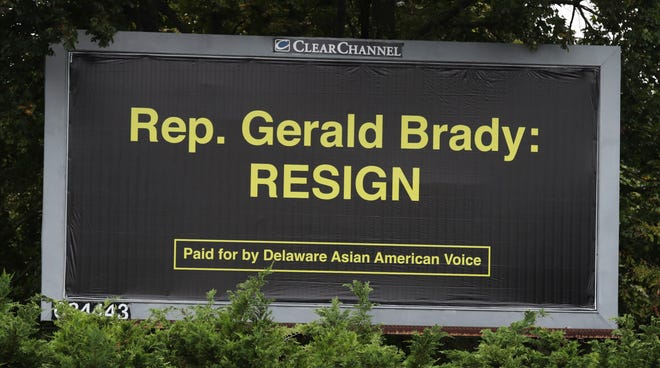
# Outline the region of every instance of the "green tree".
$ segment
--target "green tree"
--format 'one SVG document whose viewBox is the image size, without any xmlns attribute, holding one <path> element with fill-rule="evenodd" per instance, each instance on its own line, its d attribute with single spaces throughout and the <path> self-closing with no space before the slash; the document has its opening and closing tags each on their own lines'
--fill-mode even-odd
<svg viewBox="0 0 660 368">
<path fill-rule="evenodd" d="M 1 85 L 0 102 L 0 270 L 5 269 L 13 274 L 15 287 L 13 291 L 19 298 L 27 298 L 38 290 L 40 278 L 40 245 L 43 148 L 44 94 L 44 58 L 49 52 L 49 44 L 63 41 L 72 46 L 76 36 L 75 27 L 88 28 L 102 44 L 107 44 L 116 30 L 109 21 L 114 10 L 112 1 L 85 2 L 75 5 L 67 1 L 18 1 L 0 0 L 0 81 Z"/>
<path fill-rule="evenodd" d="M 621 277 L 620 288 L 620 312 L 633 314 L 639 323 L 648 323 L 651 316 L 660 316 L 660 230 L 660 132 L 660 91 L 658 87 L 660 70 L 660 2 L 635 0 L 621 1 L 594 1 L 595 8 L 587 14 L 583 13 L 587 21 L 583 43 L 592 44 L 619 45 L 622 51 L 621 104 L 621 129 L 620 238 Z"/>
</svg>

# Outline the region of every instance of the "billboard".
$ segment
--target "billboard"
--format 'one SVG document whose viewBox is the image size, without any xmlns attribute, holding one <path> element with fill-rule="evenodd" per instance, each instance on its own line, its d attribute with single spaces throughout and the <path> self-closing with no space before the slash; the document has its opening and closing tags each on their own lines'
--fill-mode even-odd
<svg viewBox="0 0 660 368">
<path fill-rule="evenodd" d="M 618 49 L 605 47 L 543 48 L 535 52 L 511 45 L 120 33 L 109 50 L 84 43 L 74 51 L 57 50 L 47 63 L 46 160 L 44 206 L 44 293 L 75 302 L 92 302 L 111 297 L 125 305 L 133 318 L 140 318 L 147 306 L 202 302 L 208 289 L 229 290 L 253 273 L 272 267 L 265 293 L 275 300 L 275 318 L 284 322 L 302 322 L 313 318 L 313 308 L 337 296 L 351 302 L 344 284 L 356 278 L 372 283 L 376 320 L 391 325 L 493 326 L 518 317 L 523 310 L 542 308 L 559 313 L 547 323 L 553 327 L 609 328 L 616 313 L 617 192 L 618 164 Z"/>
</svg>

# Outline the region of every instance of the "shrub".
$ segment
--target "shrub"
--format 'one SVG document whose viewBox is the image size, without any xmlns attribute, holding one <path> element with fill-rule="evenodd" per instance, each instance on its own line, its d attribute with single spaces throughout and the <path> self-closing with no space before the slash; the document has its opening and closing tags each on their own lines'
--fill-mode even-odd
<svg viewBox="0 0 660 368">
<path fill-rule="evenodd" d="M 413 334 L 410 343 L 410 351 L 403 365 L 406 368 L 432 368 L 436 367 L 438 349 L 442 346 L 441 339 L 448 337 L 447 333 L 443 332 L 439 326 L 434 326 L 434 327 L 424 329 L 421 334 L 417 333 Z"/>
<path fill-rule="evenodd" d="M 618 319 L 620 328 L 614 331 L 615 339 L 595 340 L 589 343 L 593 351 L 585 357 L 590 366 L 597 367 L 660 367 L 660 318 L 651 317 L 651 324 L 639 326 L 639 330 L 635 329 L 634 317 L 629 315 Z"/>
<path fill-rule="evenodd" d="M 106 309 L 100 306 L 92 313 L 85 313 L 77 310 L 65 303 L 57 303 L 59 317 L 55 322 L 56 330 L 49 344 L 51 354 L 49 360 L 52 365 L 58 367 L 109 367 L 169 367 L 164 346 L 158 334 L 154 334 L 154 325 L 149 321 L 138 322 L 118 319 L 117 317 L 107 317 L 101 312 Z"/>
<path fill-rule="evenodd" d="M 170 360 L 178 367 L 287 367 L 287 356 L 294 354 L 297 344 L 289 329 L 274 322 L 268 307 L 270 303 L 261 290 L 265 284 L 266 273 L 261 273 L 236 286 L 237 290 L 229 293 L 229 304 L 225 307 L 214 306 L 215 291 L 208 292 L 206 304 L 182 310 L 183 319 L 169 323 L 161 312 L 158 318 L 163 327 L 160 334 L 166 338 L 166 345 L 170 352 Z"/>
<path fill-rule="evenodd" d="M 309 343 L 302 347 L 295 358 L 297 367 L 316 367 L 320 368 L 343 367 L 365 368 L 370 367 L 377 368 L 400 367 L 403 357 L 402 351 L 393 346 L 384 345 L 381 328 L 372 324 L 370 313 L 372 305 L 368 297 L 372 290 L 368 283 L 354 282 L 346 285 L 359 300 L 353 309 L 342 308 L 341 303 L 337 298 L 333 299 L 331 305 L 317 310 L 320 319 L 304 325 L 300 327 L 300 331 L 310 339 Z"/>
<path fill-rule="evenodd" d="M 318 320 L 291 328 L 274 323 L 269 308 L 270 302 L 262 292 L 267 272 L 251 277 L 229 293 L 229 303 L 223 307 L 215 304 L 215 291 L 208 292 L 207 303 L 187 308 L 158 310 L 146 321 L 129 321 L 104 316 L 102 306 L 90 314 L 81 312 L 65 303 L 57 304 L 60 319 L 55 321 L 56 331 L 48 338 L 41 333 L 38 319 L 40 312 L 39 299 L 35 298 L 25 303 L 18 303 L 9 299 L 11 275 L 0 274 L 0 367 L 216 367 L 319 368 L 342 367 L 368 368 L 533 367 L 660 367 L 660 319 L 652 317 L 649 324 L 636 327 L 635 316 L 627 316 L 618 320 L 620 328 L 615 331 L 616 338 L 597 340 L 582 345 L 576 340 L 567 339 L 562 331 L 549 330 L 534 325 L 542 312 L 527 312 L 522 320 L 494 331 L 484 330 L 477 346 L 472 351 L 457 349 L 441 350 L 446 334 L 437 326 L 410 337 L 408 355 L 395 346 L 386 344 L 380 327 L 372 322 L 371 315 L 373 305 L 369 300 L 371 289 L 368 282 L 354 282 L 346 285 L 358 299 L 353 307 L 344 306 L 336 297 L 329 306 L 317 310 Z M 181 319 L 172 321 L 167 317 L 179 312 Z"/>
<path fill-rule="evenodd" d="M 552 331 L 535 326 L 536 318 L 543 313 L 530 311 L 525 313 L 524 318 L 520 321 L 514 322 L 509 326 L 499 328 L 495 331 L 487 330 L 482 331 L 481 341 L 475 352 L 452 350 L 445 352 L 450 361 L 440 366 L 443 367 L 582 367 L 583 363 L 580 354 L 578 341 L 565 339 L 563 331 Z"/>
<path fill-rule="evenodd" d="M 0 277 L 0 366 L 15 367 L 35 367 L 41 365 L 47 356 L 47 342 L 39 337 L 40 329 L 38 321 L 41 310 L 36 298 L 24 304 L 16 303 L 9 299 L 11 289 L 10 285 L 12 276 L 3 271 Z"/>
</svg>

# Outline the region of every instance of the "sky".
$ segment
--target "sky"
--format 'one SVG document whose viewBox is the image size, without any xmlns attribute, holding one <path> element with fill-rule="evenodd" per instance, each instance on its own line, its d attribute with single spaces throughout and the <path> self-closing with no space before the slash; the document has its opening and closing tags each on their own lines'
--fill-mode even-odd
<svg viewBox="0 0 660 368">
<path fill-rule="evenodd" d="M 572 28 L 575 32 L 575 36 L 578 38 L 583 38 L 583 32 L 581 31 L 585 26 L 585 22 L 578 12 L 576 12 L 573 22 Z M 567 22 L 570 22 L 571 17 L 573 10 L 573 5 L 563 5 L 557 6 L 560 15 L 567 19 Z M 593 6 L 589 0 L 586 5 L 593 9 Z"/>
</svg>

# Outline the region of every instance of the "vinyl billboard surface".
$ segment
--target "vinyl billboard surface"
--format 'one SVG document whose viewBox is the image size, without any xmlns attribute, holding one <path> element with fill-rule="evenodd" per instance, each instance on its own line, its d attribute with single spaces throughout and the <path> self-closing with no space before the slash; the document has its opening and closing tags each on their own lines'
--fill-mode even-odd
<svg viewBox="0 0 660 368">
<path fill-rule="evenodd" d="M 607 276 L 601 262 L 612 263 L 604 249 L 601 225 L 615 216 L 609 186 L 612 163 L 603 162 L 604 157 L 619 153 L 602 142 L 614 123 L 603 124 L 613 68 L 598 60 L 600 53 L 617 54 L 616 48 L 584 49 L 588 62 L 572 62 L 564 49 L 549 50 L 558 63 L 541 62 L 531 51 L 499 45 L 498 57 L 484 50 L 471 62 L 469 53 L 492 46 L 459 44 L 197 36 L 122 34 L 109 51 L 87 46 L 50 60 L 48 78 L 57 73 L 63 85 L 51 82 L 52 90 L 66 93 L 65 111 L 47 121 L 46 147 L 48 156 L 49 126 L 62 132 L 51 135 L 51 142 L 64 138 L 67 146 L 56 165 L 65 172 L 54 179 L 45 174 L 65 188 L 50 203 L 65 210 L 52 218 L 45 213 L 45 228 L 63 226 L 56 241 L 44 238 L 44 247 L 63 261 L 51 270 L 61 274 L 55 297 L 84 301 L 115 297 L 136 309 L 151 303 L 192 303 L 203 300 L 208 289 L 229 290 L 251 274 L 270 266 L 274 271 L 265 292 L 278 302 L 276 314 L 283 321 L 296 321 L 295 311 L 326 302 L 336 295 L 351 301 L 343 284 L 357 279 L 370 281 L 385 324 L 433 324 L 462 309 L 481 316 L 478 326 L 527 308 L 545 308 L 567 314 L 557 325 L 586 314 L 598 321 L 582 327 L 604 328 L 603 302 L 613 303 L 601 294 Z M 141 46 L 120 42 L 124 39 L 156 39 L 166 46 Z M 464 50 L 466 60 L 452 60 L 446 53 L 456 46 Z M 184 36 L 198 41 L 204 48 L 185 43 Z M 518 54 L 530 58 L 516 63 Z M 47 90 L 48 101 L 58 100 Z"/>
</svg>

